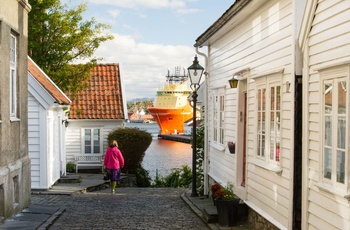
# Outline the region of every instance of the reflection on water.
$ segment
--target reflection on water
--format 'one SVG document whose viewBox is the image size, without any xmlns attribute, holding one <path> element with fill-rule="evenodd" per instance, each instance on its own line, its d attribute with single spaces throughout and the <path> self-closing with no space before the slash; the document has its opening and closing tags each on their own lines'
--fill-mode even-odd
<svg viewBox="0 0 350 230">
<path fill-rule="evenodd" d="M 191 169 L 192 155 L 192 149 L 190 144 L 186 143 L 158 139 L 158 135 L 160 130 L 157 124 L 126 123 L 126 127 L 136 127 L 144 130 L 152 134 L 153 139 L 151 144 L 146 151 L 144 159 L 142 164 L 145 169 L 149 172 L 150 177 L 154 180 L 156 175 L 156 170 L 158 170 L 158 174 L 162 176 L 166 176 L 170 173 L 172 168 L 180 168 L 184 165 L 188 165 Z M 190 127 L 185 127 L 185 131 L 187 128 L 187 132 L 190 132 Z"/>
</svg>

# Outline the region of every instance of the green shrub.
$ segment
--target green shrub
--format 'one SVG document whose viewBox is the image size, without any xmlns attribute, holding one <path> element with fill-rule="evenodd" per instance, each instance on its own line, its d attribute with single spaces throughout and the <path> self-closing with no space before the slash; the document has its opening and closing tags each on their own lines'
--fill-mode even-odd
<svg viewBox="0 0 350 230">
<path fill-rule="evenodd" d="M 136 171 L 135 173 L 137 186 L 140 187 L 150 187 L 151 185 L 151 179 L 149 175 L 149 172 L 142 167 L 142 164 Z"/>
<path fill-rule="evenodd" d="M 134 174 L 138 168 L 139 168 L 141 164 L 146 151 L 152 142 L 152 138 L 151 134 L 143 130 L 136 128 L 119 128 L 112 131 L 108 134 L 108 141 L 117 140 L 120 149 L 123 155 L 125 162 L 124 167 L 121 171 L 125 172 Z"/>
<path fill-rule="evenodd" d="M 185 188 L 189 187 L 189 186 L 192 181 L 192 172 L 188 165 L 184 165 L 181 169 L 176 168 L 172 169 L 171 173 L 167 176 L 166 177 L 162 177 L 158 175 L 158 171 L 156 172 L 156 176 L 155 180 L 153 184 L 153 187 L 166 187 L 181 188 L 179 187 Z"/>
</svg>

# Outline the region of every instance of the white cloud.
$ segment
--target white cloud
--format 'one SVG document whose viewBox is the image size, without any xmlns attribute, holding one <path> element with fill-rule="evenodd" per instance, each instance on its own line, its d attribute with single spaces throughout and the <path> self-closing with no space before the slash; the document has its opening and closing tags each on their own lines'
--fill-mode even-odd
<svg viewBox="0 0 350 230">
<path fill-rule="evenodd" d="M 195 54 L 195 48 L 188 46 L 178 46 L 155 44 L 137 43 L 133 36 L 114 34 L 115 39 L 102 44 L 96 52 L 95 56 L 104 58 L 103 63 L 119 63 L 121 66 L 121 73 L 123 80 L 127 100 L 135 98 L 150 97 L 154 97 L 158 88 L 162 87 L 165 82 L 165 76 L 167 73 L 168 67 L 172 72 L 177 65 L 184 67 L 187 72 L 187 67 L 191 65 Z M 204 62 L 200 63 L 204 66 Z"/>
<path fill-rule="evenodd" d="M 180 8 L 182 9 L 178 9 L 176 12 L 180 14 L 193 14 L 201 12 L 203 10 L 197 9 L 193 9 L 195 8 L 190 9 L 186 8 Z"/>
<path fill-rule="evenodd" d="M 182 8 L 186 6 L 186 2 L 182 0 L 89 0 L 89 2 L 96 4 L 112 5 L 125 8 L 135 8 L 139 7 L 152 8 L 158 9 L 156 8 Z"/>
<path fill-rule="evenodd" d="M 113 9 L 109 10 L 108 9 L 108 14 L 112 16 L 114 18 L 115 18 L 120 15 L 120 11 L 116 9 L 111 10 Z"/>
</svg>

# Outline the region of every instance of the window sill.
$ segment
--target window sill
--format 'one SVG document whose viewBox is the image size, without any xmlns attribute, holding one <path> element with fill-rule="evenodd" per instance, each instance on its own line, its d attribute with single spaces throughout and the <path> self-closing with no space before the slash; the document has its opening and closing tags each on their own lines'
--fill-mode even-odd
<svg viewBox="0 0 350 230">
<path fill-rule="evenodd" d="M 223 152 L 225 149 L 225 147 L 216 143 L 212 143 L 211 146 L 216 149 Z"/>
<path fill-rule="evenodd" d="M 21 120 L 18 118 L 12 117 L 14 118 L 10 118 L 10 122 L 19 122 Z"/>
<path fill-rule="evenodd" d="M 283 170 L 281 166 L 279 165 L 269 165 L 264 162 L 265 161 L 258 160 L 254 160 L 253 163 L 254 164 L 257 166 L 270 171 L 275 173 L 279 175 L 281 175 Z"/>
<path fill-rule="evenodd" d="M 349 194 L 342 189 L 333 187 L 333 186 L 321 183 L 316 183 L 315 185 L 319 190 L 329 194 L 332 195 L 334 195 L 343 198 L 347 199 L 348 202 L 350 202 L 350 194 Z"/>
</svg>

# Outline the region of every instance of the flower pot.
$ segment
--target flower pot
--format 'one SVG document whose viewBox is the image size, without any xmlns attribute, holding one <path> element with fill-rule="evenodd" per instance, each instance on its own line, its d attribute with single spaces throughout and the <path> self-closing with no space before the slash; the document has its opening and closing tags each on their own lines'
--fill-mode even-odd
<svg viewBox="0 0 350 230">
<path fill-rule="evenodd" d="M 235 154 L 235 143 L 234 143 L 230 141 L 229 141 L 227 145 L 228 145 L 229 152 L 232 154 Z"/>
<path fill-rule="evenodd" d="M 231 227 L 236 225 L 238 220 L 238 211 L 239 199 L 229 200 L 221 200 L 219 198 L 216 202 L 216 204 L 218 215 L 218 222 L 220 226 Z"/>
<path fill-rule="evenodd" d="M 231 154 L 235 154 L 235 147 L 231 147 L 230 149 L 229 147 L 229 151 Z"/>
</svg>

